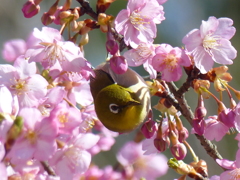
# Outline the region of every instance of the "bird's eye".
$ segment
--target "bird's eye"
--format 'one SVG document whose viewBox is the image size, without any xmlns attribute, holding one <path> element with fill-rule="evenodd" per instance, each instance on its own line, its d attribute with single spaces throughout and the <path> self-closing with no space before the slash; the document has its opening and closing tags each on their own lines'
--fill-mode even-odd
<svg viewBox="0 0 240 180">
<path fill-rule="evenodd" d="M 114 104 L 110 104 L 109 107 L 109 108 L 111 112 L 116 114 L 117 113 L 118 113 L 120 109 L 118 105 Z"/>
</svg>

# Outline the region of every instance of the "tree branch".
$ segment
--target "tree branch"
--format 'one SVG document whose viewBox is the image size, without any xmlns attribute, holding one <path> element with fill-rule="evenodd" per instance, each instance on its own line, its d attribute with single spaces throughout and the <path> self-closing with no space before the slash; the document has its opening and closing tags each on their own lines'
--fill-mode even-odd
<svg viewBox="0 0 240 180">
<path fill-rule="evenodd" d="M 89 3 L 87 0 L 77 0 L 77 2 L 79 2 L 82 7 L 84 11 L 84 13 L 88 14 L 90 16 L 95 20 L 99 19 L 98 18 L 98 14 L 95 12 L 94 12 Z"/>
<path fill-rule="evenodd" d="M 178 109 L 191 125 L 194 117 L 194 115 L 192 111 L 188 105 L 183 93 L 185 93 L 190 87 L 190 82 L 186 81 L 182 87 L 182 90 L 180 87 L 179 91 L 173 82 L 168 82 L 167 84 L 170 90 L 174 95 L 176 99 L 178 101 L 178 105 L 177 107 L 175 103 L 171 104 L 173 105 Z M 204 148 L 209 156 L 213 158 L 214 160 L 218 159 L 222 159 L 222 157 L 218 151 L 217 148 L 217 146 L 203 136 L 201 136 L 197 134 L 194 135 L 199 139 L 199 140 L 201 144 Z M 169 96 L 166 98 L 170 101 L 168 102 L 173 102 L 176 100 L 172 99 L 171 100 L 171 96 Z"/>
<path fill-rule="evenodd" d="M 56 176 L 56 175 L 53 169 L 49 166 L 47 162 L 43 161 L 40 161 L 40 162 L 42 165 L 44 169 L 48 174 L 52 176 Z"/>
</svg>

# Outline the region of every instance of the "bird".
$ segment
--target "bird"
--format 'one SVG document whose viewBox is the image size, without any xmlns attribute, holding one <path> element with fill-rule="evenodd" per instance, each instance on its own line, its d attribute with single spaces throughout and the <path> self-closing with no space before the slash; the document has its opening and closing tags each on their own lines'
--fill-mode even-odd
<svg viewBox="0 0 240 180">
<path fill-rule="evenodd" d="M 94 71 L 95 75 L 90 77 L 90 87 L 91 93 L 93 97 L 95 110 L 98 118 L 107 129 L 117 132 L 121 133 L 125 133 L 130 132 L 138 127 L 146 118 L 151 108 L 150 93 L 148 86 L 140 75 L 131 69 L 129 67 L 126 72 L 122 74 L 117 74 L 113 72 L 108 61 L 97 67 Z"/>
</svg>

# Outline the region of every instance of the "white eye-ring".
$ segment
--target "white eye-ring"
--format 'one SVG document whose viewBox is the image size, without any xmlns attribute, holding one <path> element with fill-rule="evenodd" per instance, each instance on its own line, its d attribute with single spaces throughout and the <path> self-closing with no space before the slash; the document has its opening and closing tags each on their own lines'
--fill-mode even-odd
<svg viewBox="0 0 240 180">
<path fill-rule="evenodd" d="M 109 107 L 110 111 L 115 114 L 119 112 L 120 109 L 118 105 L 114 104 L 110 104 Z"/>
</svg>

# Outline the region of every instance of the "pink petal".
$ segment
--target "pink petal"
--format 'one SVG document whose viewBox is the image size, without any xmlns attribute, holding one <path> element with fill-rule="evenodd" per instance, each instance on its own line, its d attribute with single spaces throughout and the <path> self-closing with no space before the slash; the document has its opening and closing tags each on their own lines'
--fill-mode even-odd
<svg viewBox="0 0 240 180">
<path fill-rule="evenodd" d="M 9 62 L 11 62 L 15 61 L 15 59 L 19 56 L 24 54 L 27 48 L 26 46 L 26 42 L 24 40 L 20 39 L 12 39 L 12 40 L 5 42 L 4 45 L 2 52 L 2 55 L 5 60 Z"/>
<path fill-rule="evenodd" d="M 12 104 L 13 100 L 12 95 L 8 88 L 3 85 L 0 85 L 0 100 L 1 98 L 0 105 L 0 112 L 3 113 L 11 114 L 12 112 Z"/>
<path fill-rule="evenodd" d="M 205 51 L 203 47 L 200 46 L 196 48 L 193 53 L 194 59 L 195 64 L 196 66 L 200 71 L 200 72 L 204 74 L 208 72 L 212 67 L 214 63 L 214 61 L 213 61 L 211 56 L 206 52 Z"/>
<path fill-rule="evenodd" d="M 34 158 L 35 158 L 40 161 L 44 161 L 49 159 L 55 152 L 57 150 L 57 146 L 55 141 L 53 140 L 55 139 L 38 139 L 37 142 L 35 149 L 34 156 L 33 154 Z"/>
<path fill-rule="evenodd" d="M 129 16 L 130 12 L 127 10 L 121 10 L 118 14 L 116 18 L 115 19 L 115 28 L 117 32 L 123 35 L 126 33 L 126 25 L 130 23 L 129 20 Z"/>
<path fill-rule="evenodd" d="M 221 46 L 216 50 L 217 49 L 212 49 L 213 57 L 214 61 L 220 64 L 226 65 L 229 64 L 233 64 L 232 59 L 235 59 L 237 55 L 237 53 L 236 49 L 232 46 L 230 41 L 225 39 L 221 39 L 221 43 L 220 41 Z"/>
<path fill-rule="evenodd" d="M 129 12 L 133 12 L 135 10 L 139 10 L 139 8 L 143 7 L 146 2 L 146 0 L 139 0 L 141 1 L 137 0 L 130 0 L 129 2 L 128 0 L 127 9 L 131 11 Z"/>
<path fill-rule="evenodd" d="M 87 134 L 80 134 L 77 138 L 75 142 L 75 146 L 76 146 L 82 149 L 88 149 L 95 145 L 99 140 L 100 137 L 96 135 L 89 133 L 85 133 Z"/>
<path fill-rule="evenodd" d="M 206 35 L 211 34 L 216 31 L 217 28 L 219 23 L 217 18 L 212 16 L 210 17 L 209 17 L 207 21 L 202 21 L 202 23 L 200 27 L 201 38 L 204 38 Z"/>
<path fill-rule="evenodd" d="M 219 23 L 218 27 L 214 34 L 226 39 L 228 39 L 228 40 L 232 38 L 236 31 L 235 27 L 231 26 L 233 25 L 233 20 L 229 18 L 220 18 L 218 19 Z"/>
<path fill-rule="evenodd" d="M 216 159 L 216 162 L 222 167 L 226 169 L 234 169 L 235 167 L 235 162 L 233 161 L 231 161 L 227 159 Z"/>
<path fill-rule="evenodd" d="M 23 55 L 22 55 L 18 57 L 14 63 L 14 67 L 18 70 L 21 75 L 21 78 L 24 78 L 37 73 L 36 63 L 32 62 L 33 63 L 30 63 L 25 59 Z"/>
<path fill-rule="evenodd" d="M 187 51 L 192 52 L 196 47 L 201 46 L 202 43 L 202 39 L 200 35 L 200 31 L 198 29 L 194 29 L 188 33 L 182 40 L 182 43 L 185 44 Z"/>
</svg>

